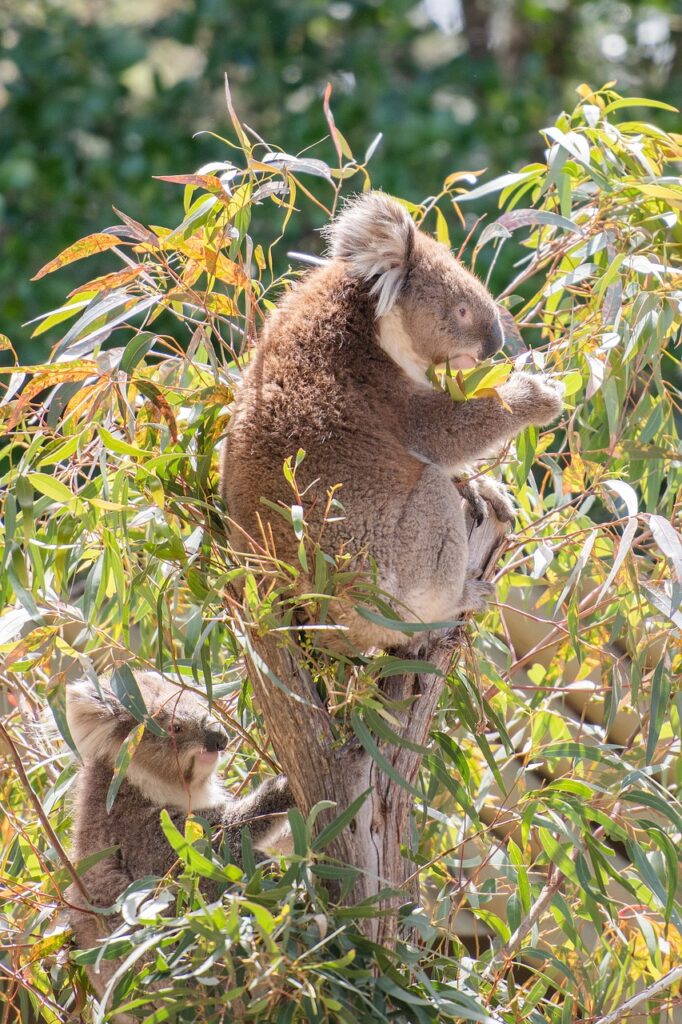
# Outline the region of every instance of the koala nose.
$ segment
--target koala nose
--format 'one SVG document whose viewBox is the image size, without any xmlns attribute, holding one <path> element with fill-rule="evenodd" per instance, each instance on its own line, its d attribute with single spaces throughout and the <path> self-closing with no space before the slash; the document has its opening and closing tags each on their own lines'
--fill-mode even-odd
<svg viewBox="0 0 682 1024">
<path fill-rule="evenodd" d="M 224 728 L 217 723 L 209 725 L 205 733 L 205 749 L 209 752 L 213 752 L 222 751 L 226 748 L 228 740 L 228 735 Z"/>
<path fill-rule="evenodd" d="M 496 318 L 492 326 L 485 339 L 483 347 L 483 358 L 487 358 L 493 355 L 503 347 L 504 341 L 504 332 L 499 318 Z"/>
</svg>

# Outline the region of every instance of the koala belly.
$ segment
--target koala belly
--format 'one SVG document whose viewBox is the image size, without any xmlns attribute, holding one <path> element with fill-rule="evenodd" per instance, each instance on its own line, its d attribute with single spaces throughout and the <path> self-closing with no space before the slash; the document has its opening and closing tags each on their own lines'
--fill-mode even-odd
<svg viewBox="0 0 682 1024">
<path fill-rule="evenodd" d="M 468 565 L 468 540 L 461 497 L 449 477 L 438 467 L 425 464 L 416 483 L 405 493 L 393 491 L 384 503 L 391 508 L 392 529 L 386 529 L 386 520 L 382 518 L 377 536 L 367 538 L 367 546 L 377 563 L 379 587 L 392 598 L 393 609 L 406 622 L 442 623 L 456 621 L 461 610 Z M 406 647 L 414 645 L 415 636 L 368 621 L 347 604 L 339 602 L 333 618 L 346 628 L 346 636 L 351 646 L 361 649 L 372 647 Z"/>
</svg>

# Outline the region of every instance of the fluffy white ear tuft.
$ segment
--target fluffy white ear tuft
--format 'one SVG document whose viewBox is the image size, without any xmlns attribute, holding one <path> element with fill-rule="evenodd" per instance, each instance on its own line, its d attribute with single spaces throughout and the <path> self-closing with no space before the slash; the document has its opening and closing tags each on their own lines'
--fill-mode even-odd
<svg viewBox="0 0 682 1024">
<path fill-rule="evenodd" d="M 115 740 L 116 727 L 115 698 L 105 691 L 102 698 L 95 685 L 85 678 L 68 684 L 66 695 L 66 712 L 69 729 L 77 749 L 83 759 L 98 758 L 106 759 L 115 755 L 120 743 Z"/>
<path fill-rule="evenodd" d="M 370 291 L 377 301 L 376 317 L 384 316 L 395 303 L 405 276 L 414 240 L 415 226 L 407 210 L 393 198 L 381 192 L 373 191 L 359 196 L 348 203 L 338 218 L 326 230 L 331 256 L 346 261 L 351 274 L 361 280 L 374 282 Z"/>
</svg>

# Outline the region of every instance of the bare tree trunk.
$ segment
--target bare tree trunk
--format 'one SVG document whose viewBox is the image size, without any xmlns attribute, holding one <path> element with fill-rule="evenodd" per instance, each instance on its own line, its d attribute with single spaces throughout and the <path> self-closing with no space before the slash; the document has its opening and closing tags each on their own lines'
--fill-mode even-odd
<svg viewBox="0 0 682 1024">
<path fill-rule="evenodd" d="M 340 863 L 358 868 L 358 877 L 346 901 L 352 906 L 388 888 L 399 891 L 383 900 L 379 913 L 363 919 L 363 930 L 372 941 L 391 946 L 397 938 L 397 907 L 419 897 L 414 865 L 403 857 L 400 848 L 407 834 L 414 796 L 382 770 L 370 754 L 356 741 L 340 745 L 334 723 L 307 672 L 297 663 L 295 649 L 281 641 L 281 634 L 271 632 L 260 636 L 252 633 L 248 639 L 247 660 L 255 696 L 276 754 L 288 778 L 297 805 L 305 816 L 321 800 L 335 801 L 336 808 L 317 817 L 318 831 L 362 794 L 371 790 L 351 824 L 332 840 L 325 852 Z M 425 746 L 447 673 L 462 644 L 462 631 L 458 629 L 446 635 L 436 635 L 419 654 L 443 673 L 398 675 L 385 681 L 385 690 L 392 700 L 407 702 L 394 728 L 406 745 L 391 744 L 374 736 L 376 747 L 409 788 L 414 785 L 423 756 L 417 748 Z M 479 527 L 471 526 L 470 563 L 481 576 L 489 578 L 505 545 L 504 529 L 491 514 Z"/>
</svg>

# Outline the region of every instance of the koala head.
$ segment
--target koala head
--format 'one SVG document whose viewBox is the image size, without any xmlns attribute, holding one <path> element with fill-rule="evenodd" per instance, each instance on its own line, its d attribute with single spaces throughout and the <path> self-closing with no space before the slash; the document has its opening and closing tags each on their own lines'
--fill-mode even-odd
<svg viewBox="0 0 682 1024">
<path fill-rule="evenodd" d="M 425 371 L 431 363 L 449 362 L 454 368 L 468 368 L 502 348 L 504 338 L 496 303 L 486 287 L 454 257 L 447 247 L 416 228 L 407 210 L 394 199 L 380 192 L 369 192 L 351 201 L 327 231 L 332 258 L 343 261 L 350 275 L 367 284 L 375 301 L 379 343 L 410 375 L 423 382 Z"/>
<path fill-rule="evenodd" d="M 140 788 L 148 798 L 159 805 L 204 806 L 221 753 L 227 746 L 228 735 L 219 722 L 210 716 L 206 707 L 197 697 L 153 672 L 136 672 L 136 680 L 150 716 L 164 731 L 160 736 L 147 727 L 132 757 L 127 773 L 128 781 Z M 89 680 L 80 680 L 67 687 L 67 720 L 76 747 L 85 762 L 98 762 L 113 766 L 122 743 L 133 728 L 139 724 L 112 690 L 110 681 L 101 681 L 99 689 Z"/>
</svg>

